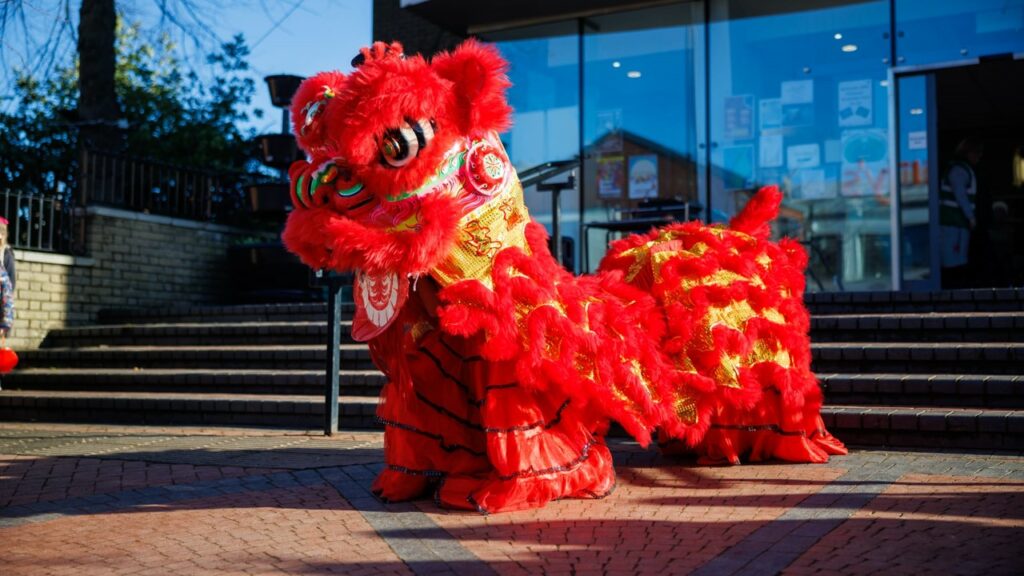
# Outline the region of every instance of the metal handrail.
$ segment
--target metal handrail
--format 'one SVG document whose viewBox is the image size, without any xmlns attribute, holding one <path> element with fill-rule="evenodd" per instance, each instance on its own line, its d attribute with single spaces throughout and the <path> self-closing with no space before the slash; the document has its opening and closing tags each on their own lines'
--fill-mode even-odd
<svg viewBox="0 0 1024 576">
<path fill-rule="evenodd" d="M 61 198 L 39 194 L 31 194 L 5 190 L 0 192 L 0 214 L 8 218 L 8 242 L 12 247 L 40 251 L 67 254 L 79 254 L 84 247 L 78 232 L 77 219 L 74 208 Z"/>
<path fill-rule="evenodd" d="M 218 171 L 87 149 L 82 149 L 81 168 L 76 200 L 80 206 L 99 204 L 135 211 L 203 221 L 221 221 L 236 218 L 240 213 L 246 197 L 248 185 L 273 179 L 264 175 L 253 173 Z"/>
<path fill-rule="evenodd" d="M 547 162 L 518 172 L 521 184 L 524 189 L 528 188 L 555 176 L 568 172 L 578 167 L 581 164 L 577 158 L 572 160 L 557 161 Z"/>
</svg>

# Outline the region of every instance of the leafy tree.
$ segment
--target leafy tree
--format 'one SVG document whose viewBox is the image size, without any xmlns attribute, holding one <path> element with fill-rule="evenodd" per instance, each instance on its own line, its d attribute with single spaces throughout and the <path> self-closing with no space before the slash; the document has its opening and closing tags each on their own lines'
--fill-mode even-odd
<svg viewBox="0 0 1024 576">
<path fill-rule="evenodd" d="M 247 61 L 249 50 L 240 34 L 206 57 L 213 70 L 211 83 L 204 84 L 197 73 L 184 65 L 169 35 L 164 34 L 150 40 L 141 35 L 138 23 L 118 25 L 114 82 L 127 154 L 173 163 L 219 170 L 242 171 L 255 167 L 249 142 L 253 134 L 241 131 L 237 123 L 247 120 L 255 87 Z M 19 105 L 0 115 L 0 188 L 59 194 L 76 176 L 79 138 L 92 124 L 81 116 L 78 85 L 78 59 L 57 68 L 56 72 L 41 79 L 25 69 L 16 73 L 14 93 Z M 259 118 L 260 110 L 250 111 Z"/>
</svg>

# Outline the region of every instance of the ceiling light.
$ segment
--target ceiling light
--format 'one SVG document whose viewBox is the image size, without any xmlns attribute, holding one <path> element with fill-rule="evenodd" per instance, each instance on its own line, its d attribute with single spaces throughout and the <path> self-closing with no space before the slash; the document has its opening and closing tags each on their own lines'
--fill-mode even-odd
<svg viewBox="0 0 1024 576">
<path fill-rule="evenodd" d="M 919 115 L 923 114 L 923 109 L 921 108 L 913 108 L 909 111 L 911 115 Z"/>
<path fill-rule="evenodd" d="M 854 52 L 858 50 L 858 46 L 854 44 L 846 44 L 841 47 L 842 51 L 847 53 Z"/>
<path fill-rule="evenodd" d="M 834 33 L 834 39 L 837 40 L 841 40 L 843 37 L 844 36 L 840 33 L 836 33 L 835 35 Z"/>
<path fill-rule="evenodd" d="M 612 67 L 615 68 L 620 68 L 621 66 L 621 62 L 617 61 L 615 61 L 612 63 Z"/>
<path fill-rule="evenodd" d="M 641 72 L 639 71 L 634 71 L 636 70 L 627 72 L 627 77 L 633 79 L 640 78 L 641 76 Z"/>
<path fill-rule="evenodd" d="M 887 87 L 889 86 L 889 82 L 886 80 L 881 80 L 878 84 L 882 87 Z"/>
</svg>

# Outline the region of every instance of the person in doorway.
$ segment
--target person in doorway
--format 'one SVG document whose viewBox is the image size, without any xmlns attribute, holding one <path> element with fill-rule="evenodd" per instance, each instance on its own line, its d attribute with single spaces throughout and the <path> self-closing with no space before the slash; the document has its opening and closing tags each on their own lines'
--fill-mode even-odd
<svg viewBox="0 0 1024 576">
<path fill-rule="evenodd" d="M 954 153 L 954 158 L 947 171 L 942 183 L 940 193 L 941 259 L 943 288 L 960 288 L 967 287 L 969 283 L 969 252 L 971 235 L 977 226 L 976 200 L 977 196 L 977 180 L 975 170 L 983 155 L 983 146 L 980 140 L 968 137 L 959 143 Z"/>
</svg>

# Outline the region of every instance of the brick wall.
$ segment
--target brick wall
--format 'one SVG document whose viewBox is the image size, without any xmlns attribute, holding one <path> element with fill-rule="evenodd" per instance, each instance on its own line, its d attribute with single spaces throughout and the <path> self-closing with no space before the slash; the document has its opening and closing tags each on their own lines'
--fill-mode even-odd
<svg viewBox="0 0 1024 576">
<path fill-rule="evenodd" d="M 80 305 L 71 304 L 73 300 L 79 300 L 82 289 L 88 284 L 90 268 L 95 264 L 93 259 L 15 249 L 17 278 L 15 324 L 8 342 L 14 349 L 35 348 L 50 329 L 87 322 L 87 316 Z"/>
<path fill-rule="evenodd" d="M 253 233 L 230 227 L 93 206 L 86 211 L 87 257 L 75 257 L 16 249 L 17 276 L 15 325 L 9 343 L 16 349 L 36 348 L 50 329 L 94 323 L 101 309 L 208 303 L 229 300 L 230 283 L 227 274 L 227 251 L 229 246 Z"/>
</svg>

